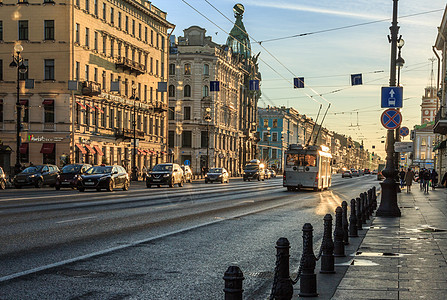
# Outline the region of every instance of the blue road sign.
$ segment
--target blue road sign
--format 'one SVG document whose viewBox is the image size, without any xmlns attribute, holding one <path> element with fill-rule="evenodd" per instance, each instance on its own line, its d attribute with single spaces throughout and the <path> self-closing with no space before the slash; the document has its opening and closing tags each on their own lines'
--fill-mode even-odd
<svg viewBox="0 0 447 300">
<path fill-rule="evenodd" d="M 382 87 L 381 96 L 381 107 L 384 108 L 402 108 L 403 106 L 403 88 L 401 87 Z"/>
<path fill-rule="evenodd" d="M 211 92 L 216 91 L 220 91 L 219 81 L 210 81 L 210 90 Z"/>
<path fill-rule="evenodd" d="M 388 109 L 382 113 L 381 120 L 382 125 L 387 129 L 395 129 L 400 126 L 400 125 L 402 121 L 402 116 L 400 112 L 394 109 Z"/>
<path fill-rule="evenodd" d="M 304 88 L 304 77 L 297 77 L 299 78 L 294 78 L 294 88 Z"/>
<path fill-rule="evenodd" d="M 185 160 L 184 163 L 184 165 L 189 166 L 191 162 L 189 161 L 191 160 Z"/>
<path fill-rule="evenodd" d="M 409 128 L 407 127 L 401 127 L 400 130 L 400 135 L 404 137 L 409 135 Z"/>
<path fill-rule="evenodd" d="M 260 90 L 259 89 L 259 80 L 250 80 L 249 83 L 249 90 L 254 91 Z"/>
<path fill-rule="evenodd" d="M 362 74 L 351 74 L 351 84 L 352 86 L 357 85 L 362 85 Z"/>
</svg>

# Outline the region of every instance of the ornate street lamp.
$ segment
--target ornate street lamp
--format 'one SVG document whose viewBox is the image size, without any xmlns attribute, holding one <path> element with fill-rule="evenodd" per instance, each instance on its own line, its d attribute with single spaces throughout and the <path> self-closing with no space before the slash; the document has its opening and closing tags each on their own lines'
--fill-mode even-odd
<svg viewBox="0 0 447 300">
<path fill-rule="evenodd" d="M 134 83 L 131 87 L 132 89 L 132 96 L 129 98 L 134 100 L 133 111 L 133 120 L 132 124 L 133 128 L 133 142 L 132 161 L 132 180 L 134 181 L 138 181 L 138 177 L 136 161 L 136 100 L 139 100 L 139 98 L 135 96 L 137 87 Z"/>
<path fill-rule="evenodd" d="M 267 164 L 266 163 L 266 167 L 268 167 L 268 163 L 270 155 L 270 143 L 271 131 L 270 133 L 271 128 L 269 127 L 266 128 L 267 132 L 267 159 L 265 159 Z"/>
<path fill-rule="evenodd" d="M 20 147 L 21 145 L 21 112 L 22 110 L 20 102 L 20 84 L 19 86 L 20 78 L 20 73 L 24 74 L 27 72 L 27 68 L 22 57 L 20 55 L 23 50 L 23 46 L 17 43 L 14 47 L 13 60 L 9 66 L 17 69 L 17 81 L 16 106 L 17 117 L 16 136 L 16 153 L 15 174 L 20 173 L 21 169 Z"/>
<path fill-rule="evenodd" d="M 210 144 L 209 141 L 210 139 L 209 134 L 209 125 L 212 119 L 211 118 L 211 109 L 212 108 L 208 107 L 204 110 L 206 111 L 206 115 L 205 115 L 204 119 L 207 123 L 207 157 L 206 166 L 206 170 L 208 173 L 209 165 L 209 148 Z"/>
</svg>

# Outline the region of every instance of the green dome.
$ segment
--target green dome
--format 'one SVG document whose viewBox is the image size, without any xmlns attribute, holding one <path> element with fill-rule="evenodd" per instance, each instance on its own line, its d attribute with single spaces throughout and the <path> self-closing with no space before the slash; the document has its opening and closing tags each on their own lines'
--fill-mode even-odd
<svg viewBox="0 0 447 300">
<path fill-rule="evenodd" d="M 233 9 L 235 16 L 236 20 L 235 25 L 232 29 L 226 43 L 226 45 L 232 48 L 233 53 L 237 53 L 242 55 L 246 59 L 251 57 L 251 47 L 249 38 L 244 26 L 242 19 L 244 11 L 244 8 L 242 4 L 236 4 Z"/>
</svg>

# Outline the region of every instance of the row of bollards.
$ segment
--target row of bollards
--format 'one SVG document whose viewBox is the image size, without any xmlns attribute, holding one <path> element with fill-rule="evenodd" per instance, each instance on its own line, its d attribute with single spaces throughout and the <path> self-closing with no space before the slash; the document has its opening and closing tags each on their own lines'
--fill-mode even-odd
<svg viewBox="0 0 447 300">
<path fill-rule="evenodd" d="M 303 229 L 303 251 L 297 276 L 295 280 L 290 279 L 289 257 L 290 244 L 287 238 L 281 237 L 276 244 L 277 253 L 273 284 L 270 299 L 273 300 L 288 300 L 292 299 L 293 293 L 293 285 L 300 281 L 300 297 L 314 297 L 318 296 L 317 289 L 317 277 L 315 273 L 316 262 L 321 258 L 321 268 L 320 273 L 328 274 L 335 273 L 335 261 L 334 257 L 345 257 L 345 245 L 349 245 L 349 237 L 358 237 L 358 231 L 363 229 L 362 225 L 367 223 L 373 213 L 377 208 L 377 199 L 376 188 L 374 187 L 365 193 L 361 193 L 356 199 L 352 199 L 350 203 L 350 213 L 348 222 L 348 204 L 345 200 L 335 211 L 335 227 L 333 233 L 334 238 L 332 241 L 332 223 L 333 219 L 330 214 L 326 214 L 324 218 L 324 230 L 322 244 L 318 255 L 314 256 L 313 245 L 313 226 L 309 223 L 304 224 Z M 225 300 L 243 300 L 243 283 L 244 277 L 242 272 L 238 266 L 230 266 L 224 274 L 225 286 L 224 290 L 225 294 Z"/>
</svg>

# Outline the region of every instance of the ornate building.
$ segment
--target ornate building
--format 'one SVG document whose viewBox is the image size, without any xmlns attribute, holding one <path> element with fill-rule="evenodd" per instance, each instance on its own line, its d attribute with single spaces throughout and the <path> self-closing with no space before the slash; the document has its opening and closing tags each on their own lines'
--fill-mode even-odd
<svg viewBox="0 0 447 300">
<path fill-rule="evenodd" d="M 158 83 L 167 81 L 167 51 L 168 30 L 175 27 L 166 20 L 166 14 L 148 1 L 123 0 L 113 1 L 100 0 L 90 1 L 50 1 L 32 0 L 26 1 L 4 0 L 0 10 L 0 130 L 2 145 L 0 151 L 0 165 L 9 170 L 15 161 L 17 122 L 21 125 L 19 152 L 22 164 L 54 163 L 60 165 L 68 162 L 115 163 L 130 167 L 131 152 L 134 128 L 138 141 L 137 166 L 153 165 L 166 159 L 167 111 L 166 96 Z M 11 53 L 17 58 L 20 66 L 26 66 L 26 73 L 20 73 L 14 69 L 10 71 L 5 67 L 11 62 Z M 24 47 L 14 50 L 15 44 Z M 20 88 L 17 95 L 16 85 Z"/>
<path fill-rule="evenodd" d="M 202 167 L 224 167 L 234 174 L 240 173 L 245 162 L 255 157 L 256 149 L 255 136 L 256 109 L 260 91 L 249 91 L 249 81 L 260 77 L 256 60 L 251 55 L 249 39 L 241 21 L 243 12 L 237 4 L 235 8 L 236 23 L 225 45 L 219 45 L 213 42 L 210 36 L 206 36 L 206 30 L 197 26 L 192 26 L 184 30 L 184 37 L 178 37 L 177 42 L 172 36 L 169 59 L 169 121 L 168 146 L 175 162 L 182 164 L 189 164 L 195 174 L 199 174 Z"/>
</svg>

